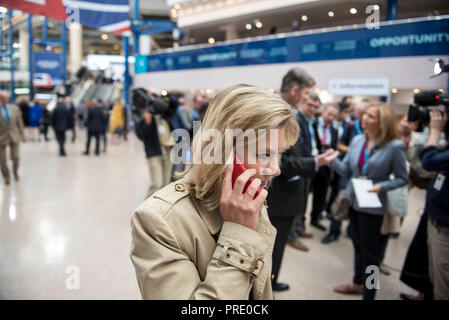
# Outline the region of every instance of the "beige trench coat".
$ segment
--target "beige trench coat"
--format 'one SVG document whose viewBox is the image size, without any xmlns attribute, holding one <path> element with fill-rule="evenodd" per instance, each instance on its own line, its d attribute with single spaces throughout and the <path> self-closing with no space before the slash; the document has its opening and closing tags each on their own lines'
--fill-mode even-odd
<svg viewBox="0 0 449 320">
<path fill-rule="evenodd" d="M 187 192 L 186 177 L 176 182 L 168 185 L 155 193 L 135 210 L 132 219 L 132 240 L 131 259 L 134 265 L 138 282 L 143 299 L 248 299 L 252 288 L 252 298 L 256 300 L 273 298 L 271 283 L 271 260 L 276 231 L 268 219 L 266 207 L 262 205 L 257 229 L 253 230 L 242 225 L 230 222 L 223 222 L 219 212 L 208 212 Z"/>
</svg>

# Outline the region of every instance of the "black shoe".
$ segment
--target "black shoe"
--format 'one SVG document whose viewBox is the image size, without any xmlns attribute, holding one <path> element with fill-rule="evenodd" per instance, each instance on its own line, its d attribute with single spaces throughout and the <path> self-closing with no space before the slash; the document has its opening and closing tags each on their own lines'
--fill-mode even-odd
<svg viewBox="0 0 449 320">
<path fill-rule="evenodd" d="M 390 269 L 387 267 L 383 265 L 382 264 L 379 268 L 380 272 L 385 275 L 389 276 L 391 273 Z"/>
<path fill-rule="evenodd" d="M 339 237 L 333 234 L 329 234 L 325 236 L 321 241 L 323 244 L 328 244 L 332 242 L 337 241 Z"/>
<path fill-rule="evenodd" d="M 310 223 L 312 224 L 311 225 L 318 229 L 322 231 L 326 231 L 326 227 L 322 225 L 319 221 L 314 221 Z"/>
<path fill-rule="evenodd" d="M 273 291 L 284 291 L 289 290 L 289 285 L 284 283 L 273 283 L 272 286 Z"/>
<path fill-rule="evenodd" d="M 396 239 L 399 238 L 400 234 L 399 232 L 395 233 L 390 233 L 390 238 Z"/>
<path fill-rule="evenodd" d="M 86 152 L 81 153 L 84 155 L 89 155 L 89 152 L 86 151 Z"/>
</svg>

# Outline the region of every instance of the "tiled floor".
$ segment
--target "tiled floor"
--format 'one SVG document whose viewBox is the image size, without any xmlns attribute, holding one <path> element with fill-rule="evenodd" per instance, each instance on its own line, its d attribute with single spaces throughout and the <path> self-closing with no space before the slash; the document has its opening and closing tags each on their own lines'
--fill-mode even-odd
<svg viewBox="0 0 449 320">
<path fill-rule="evenodd" d="M 21 145 L 20 183 L 13 182 L 8 188 L 0 183 L 0 299 L 141 299 L 129 254 L 130 244 L 130 217 L 133 209 L 142 201 L 148 186 L 148 174 L 142 143 L 130 132 L 129 142 L 114 145 L 109 141 L 108 152 L 99 156 L 83 156 L 85 136 L 81 131 L 75 144 L 68 142 L 66 146 L 68 157 L 58 158 L 56 142 L 28 142 Z M 322 245 L 319 240 L 325 233 L 311 229 L 315 237 L 304 242 L 312 249 L 307 254 L 287 247 L 279 280 L 290 283 L 291 289 L 275 295 L 279 299 L 359 299 L 333 293 L 332 286 L 351 280 L 352 274 L 353 249 L 349 239 L 344 238 L 330 245 Z M 399 239 L 390 241 L 386 262 L 398 270 L 402 267 L 403 260 L 419 219 L 418 213 L 424 204 L 424 192 L 414 190 L 410 196 L 410 209 Z M 381 278 L 379 299 L 397 299 L 400 291 L 414 292 L 398 280 L 399 272 L 393 272 L 391 276 Z M 79 271 L 79 290 L 73 280 Z"/>
</svg>

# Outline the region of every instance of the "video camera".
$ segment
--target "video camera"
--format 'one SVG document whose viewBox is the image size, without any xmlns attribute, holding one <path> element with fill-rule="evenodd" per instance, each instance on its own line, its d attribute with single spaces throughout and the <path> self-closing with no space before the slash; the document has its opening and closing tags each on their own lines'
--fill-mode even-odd
<svg viewBox="0 0 449 320">
<path fill-rule="evenodd" d="M 143 88 L 137 88 L 132 91 L 132 99 L 133 111 L 136 115 L 140 116 L 146 111 L 147 111 L 154 115 L 161 115 L 163 118 L 168 119 L 175 113 L 178 106 L 178 102 L 175 98 L 170 95 L 165 96 L 161 98 L 148 94 L 147 90 Z"/>
<path fill-rule="evenodd" d="M 421 124 L 425 126 L 429 124 L 430 120 L 430 116 L 428 107 L 431 106 L 444 105 L 446 114 L 449 114 L 449 94 L 441 92 L 437 90 L 432 90 L 428 91 L 423 91 L 414 95 L 414 103 L 409 106 L 408 115 L 407 121 L 412 122 L 417 121 Z M 448 123 L 446 123 L 446 128 L 448 127 Z"/>
</svg>

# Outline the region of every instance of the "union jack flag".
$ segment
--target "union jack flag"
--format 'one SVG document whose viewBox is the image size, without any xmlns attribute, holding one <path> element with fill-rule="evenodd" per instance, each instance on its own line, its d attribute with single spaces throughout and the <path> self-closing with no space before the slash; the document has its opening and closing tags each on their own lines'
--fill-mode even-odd
<svg viewBox="0 0 449 320">
<path fill-rule="evenodd" d="M 19 10 L 33 14 L 45 16 L 51 18 L 57 19 L 62 21 L 67 20 L 107 32 L 112 32 L 124 34 L 129 34 L 131 29 L 129 14 L 130 9 L 128 0 L 2 0 L 2 5 L 10 9 Z"/>
</svg>

